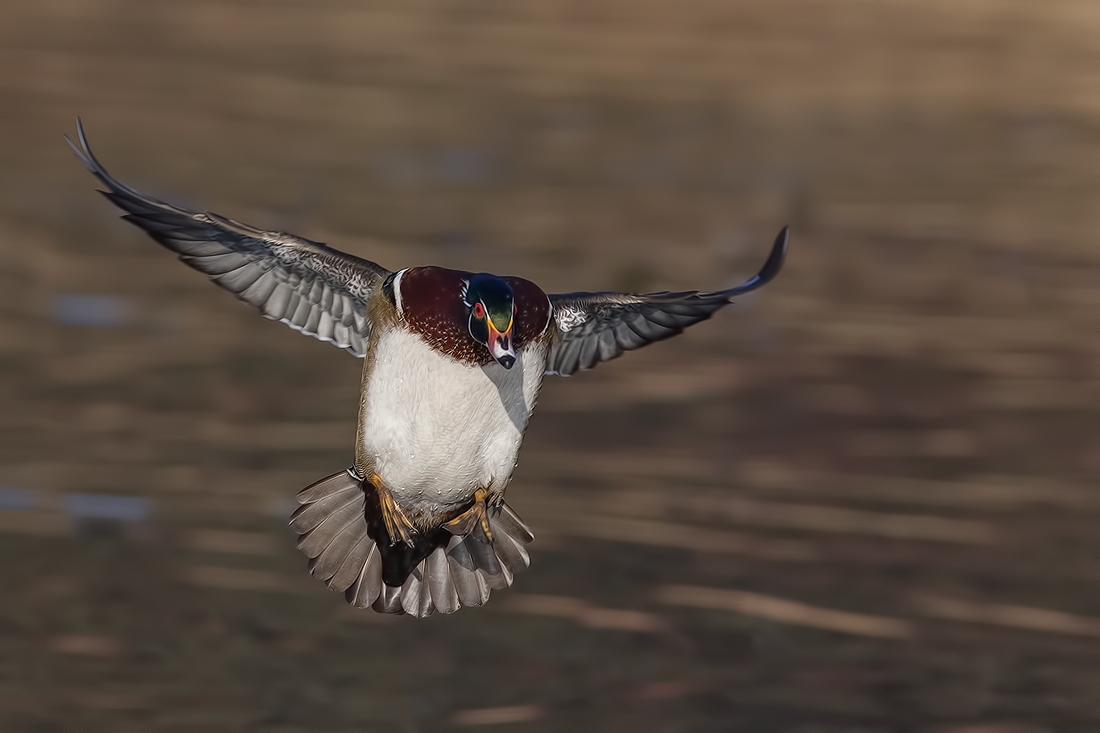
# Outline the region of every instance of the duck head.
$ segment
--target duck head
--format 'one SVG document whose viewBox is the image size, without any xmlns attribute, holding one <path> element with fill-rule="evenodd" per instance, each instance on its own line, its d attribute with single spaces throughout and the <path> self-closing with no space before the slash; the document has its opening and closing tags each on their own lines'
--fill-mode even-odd
<svg viewBox="0 0 1100 733">
<path fill-rule="evenodd" d="M 485 272 L 471 276 L 465 289 L 463 300 L 469 309 L 468 330 L 472 339 L 485 346 L 496 361 L 507 370 L 515 364 L 516 358 L 512 334 L 514 318 L 514 298 L 512 290 L 508 283 L 499 277 Z"/>
</svg>

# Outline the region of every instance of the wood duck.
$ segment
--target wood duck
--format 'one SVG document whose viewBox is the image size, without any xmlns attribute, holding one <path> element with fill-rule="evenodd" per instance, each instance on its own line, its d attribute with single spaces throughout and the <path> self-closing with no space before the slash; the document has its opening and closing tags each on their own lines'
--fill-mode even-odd
<svg viewBox="0 0 1100 733">
<path fill-rule="evenodd" d="M 92 153 L 78 119 L 79 147 L 66 137 L 81 162 L 106 188 L 104 195 L 125 212 L 124 218 L 265 316 L 364 358 L 354 465 L 298 492 L 299 507 L 289 520 L 313 574 L 355 606 L 420 617 L 485 604 L 492 590 L 511 586 L 514 573 L 530 565 L 527 547 L 534 535 L 503 498 L 545 374 L 567 376 L 678 333 L 717 312 L 737 296 L 767 284 L 780 270 L 788 247 L 788 230 L 781 230 L 761 271 L 743 284 L 725 290 L 650 293 L 584 292 L 548 295 L 529 279 L 424 266 L 391 271 L 372 262 L 295 235 L 264 231 L 214 213 L 193 212 L 147 196 L 112 178 Z"/>
</svg>

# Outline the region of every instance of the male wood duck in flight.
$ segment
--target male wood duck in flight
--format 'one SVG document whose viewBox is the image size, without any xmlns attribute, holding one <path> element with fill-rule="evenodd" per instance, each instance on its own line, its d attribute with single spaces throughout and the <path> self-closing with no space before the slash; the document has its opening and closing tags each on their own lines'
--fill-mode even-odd
<svg viewBox="0 0 1100 733">
<path fill-rule="evenodd" d="M 377 264 L 295 235 L 264 231 L 214 213 L 196 213 L 146 196 L 111 177 L 91 152 L 78 119 L 79 147 L 66 138 L 84 165 L 106 187 L 105 196 L 125 212 L 124 217 L 191 266 L 270 318 L 364 358 L 354 465 L 302 489 L 291 523 L 313 574 L 355 606 L 419 617 L 486 603 L 491 590 L 511 586 L 514 573 L 528 566 L 532 533 L 503 499 L 544 375 L 570 375 L 682 331 L 728 305 L 734 297 L 763 286 L 779 272 L 787 251 L 788 229 L 782 229 L 761 272 L 737 287 L 711 292 L 665 292 L 637 295 L 612 292 L 547 294 L 528 279 L 423 266 L 390 271 Z"/>
</svg>

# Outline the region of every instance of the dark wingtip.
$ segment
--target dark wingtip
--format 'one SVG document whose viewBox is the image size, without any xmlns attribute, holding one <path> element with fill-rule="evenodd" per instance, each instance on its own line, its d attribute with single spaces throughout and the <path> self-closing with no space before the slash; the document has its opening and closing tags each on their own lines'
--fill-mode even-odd
<svg viewBox="0 0 1100 733">
<path fill-rule="evenodd" d="M 766 284 L 774 278 L 781 270 L 785 260 L 789 243 L 789 226 L 785 226 L 779 233 L 776 238 L 768 258 L 760 271 L 754 276 L 742 284 L 724 291 L 727 297 L 731 299 L 736 296 L 752 291 Z"/>
<path fill-rule="evenodd" d="M 765 284 L 776 276 L 781 269 L 785 261 L 789 245 L 789 226 L 784 226 L 775 239 L 772 249 L 766 262 L 757 276 L 760 280 L 760 285 Z"/>
<path fill-rule="evenodd" d="M 87 139 L 81 117 L 76 117 L 78 145 L 66 134 L 64 138 L 80 161 L 92 175 L 96 177 L 108 190 L 99 190 L 114 203 L 122 208 L 128 208 L 113 196 L 133 197 L 147 202 L 160 203 L 149 199 L 128 186 L 113 178 L 99 161 L 92 151 Z"/>
<path fill-rule="evenodd" d="M 64 139 L 84 166 L 91 172 L 99 178 L 105 171 L 96 159 L 89 146 L 85 133 L 81 118 L 78 116 L 76 120 L 78 144 L 71 139 L 68 135 L 64 135 Z"/>
</svg>

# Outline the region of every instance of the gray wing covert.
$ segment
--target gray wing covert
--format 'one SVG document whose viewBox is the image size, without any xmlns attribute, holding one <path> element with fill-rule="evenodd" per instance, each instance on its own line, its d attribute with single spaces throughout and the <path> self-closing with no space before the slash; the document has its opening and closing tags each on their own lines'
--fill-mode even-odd
<svg viewBox="0 0 1100 733">
<path fill-rule="evenodd" d="M 289 327 L 341 347 L 362 358 L 370 331 L 365 305 L 372 291 L 391 273 L 386 268 L 314 241 L 284 233 L 264 231 L 211 212 L 194 212 L 148 197 L 113 178 L 93 155 L 78 119 L 79 147 L 66 137 L 79 159 L 107 189 L 101 192 L 125 213 L 123 218 L 141 228 L 160 244 L 177 253 L 182 262 L 209 276 L 212 281 L 258 309 L 266 317 L 286 323 Z"/>
<path fill-rule="evenodd" d="M 548 359 L 546 373 L 566 376 L 618 357 L 623 353 L 678 334 L 691 325 L 707 319 L 737 296 L 758 288 L 770 281 L 780 270 L 786 255 L 789 237 L 788 229 L 784 228 L 777 237 L 767 260 L 760 272 L 741 285 L 724 290 L 706 292 L 692 291 L 652 293 L 639 295 L 610 292 L 555 294 L 549 296 L 557 334 Z"/>
</svg>

